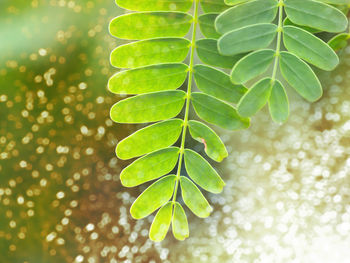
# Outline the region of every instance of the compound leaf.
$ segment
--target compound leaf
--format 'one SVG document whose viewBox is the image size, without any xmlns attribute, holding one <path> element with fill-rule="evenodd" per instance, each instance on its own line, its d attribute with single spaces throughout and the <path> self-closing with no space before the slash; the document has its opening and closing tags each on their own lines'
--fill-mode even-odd
<svg viewBox="0 0 350 263">
<path fill-rule="evenodd" d="M 234 83 L 244 83 L 258 76 L 266 71 L 272 62 L 275 56 L 275 51 L 270 49 L 265 49 L 263 50 L 259 50 L 251 53 L 244 57 L 236 63 L 231 72 L 231 81 Z"/>
<path fill-rule="evenodd" d="M 250 117 L 257 113 L 267 102 L 270 96 L 271 91 L 273 82 L 271 78 L 265 78 L 256 83 L 254 86 L 249 89 L 247 93 L 243 96 L 238 105 L 237 108 L 238 113 L 243 117 Z"/>
<path fill-rule="evenodd" d="M 111 21 L 110 26 L 110 32 L 113 36 L 124 39 L 134 40 L 147 39 L 157 37 L 182 37 L 187 34 L 191 26 L 193 17 L 188 14 L 180 12 L 141 12 L 139 13 L 132 13 L 119 16 Z"/>
<path fill-rule="evenodd" d="M 164 206 L 160 208 L 155 217 L 153 221 L 151 226 L 149 235 L 150 239 L 156 242 L 158 242 L 162 241 L 165 237 L 167 233 L 171 223 L 173 206 L 172 202 L 167 202 Z"/>
<path fill-rule="evenodd" d="M 184 210 L 181 205 L 177 202 L 175 202 L 174 209 L 173 217 L 172 222 L 172 231 L 175 238 L 179 240 L 183 240 L 187 238 L 189 235 L 189 230 L 187 218 Z"/>
<path fill-rule="evenodd" d="M 255 0 L 257 1 L 252 1 L 239 5 L 233 7 L 227 10 L 220 14 L 216 20 L 215 25 L 218 32 L 222 34 L 247 26 L 263 23 L 269 23 L 273 21 L 276 16 L 278 8 L 276 0 Z"/>
<path fill-rule="evenodd" d="M 209 157 L 215 161 L 220 162 L 225 158 L 229 155 L 228 154 L 224 144 L 216 133 L 210 128 L 204 124 L 200 122 L 192 120 L 188 123 L 190 133 L 192 137 L 193 138 L 198 141 L 204 144 L 204 149 L 206 153 Z"/>
<path fill-rule="evenodd" d="M 128 44 L 122 45 L 113 50 L 111 54 L 111 64 L 116 67 L 123 68 L 133 68 L 151 65 L 153 64 L 166 63 L 182 62 L 186 57 L 188 53 L 190 45 L 190 41 L 186 39 L 180 38 L 159 38 L 157 39 L 152 39 L 135 42 Z"/>
<path fill-rule="evenodd" d="M 121 123 L 142 123 L 153 122 L 168 119 L 174 117 L 179 114 L 185 102 L 186 96 L 186 92 L 179 90 L 175 90 L 173 91 L 167 91 L 157 92 L 139 95 L 120 101 L 114 105 L 111 110 L 111 119 L 116 122 Z"/>
<path fill-rule="evenodd" d="M 323 31 L 332 32 L 339 32 L 344 31 L 347 27 L 348 22 L 346 17 L 341 11 L 336 8 L 326 4 L 320 2 L 308 0 L 285 0 L 284 3 L 286 12 L 289 19 L 294 23 L 300 25 L 307 26 L 318 29 Z"/>
<path fill-rule="evenodd" d="M 235 85 L 231 83 L 229 75 L 221 71 L 209 66 L 201 65 L 196 65 L 194 68 L 194 78 L 198 88 L 203 92 L 207 94 L 215 97 L 219 99 L 234 103 L 237 103 L 247 90 L 244 86 L 240 85 Z"/>
<path fill-rule="evenodd" d="M 141 94 L 159 91 L 172 90 L 179 88 L 184 82 L 187 76 L 188 66 L 182 63 L 173 63 L 169 64 L 162 64 L 144 67 L 130 70 L 120 71 L 110 78 L 108 85 L 109 90 L 114 93 L 119 94 Z"/>
<path fill-rule="evenodd" d="M 174 144 L 178 139 L 182 130 L 183 120 L 179 119 L 171 119 L 148 126 L 134 133 L 123 140 L 119 142 L 116 148 L 116 153 L 119 159 L 128 159 L 140 156 L 160 149 L 168 147 Z"/>
<path fill-rule="evenodd" d="M 179 152 L 179 148 L 175 147 L 170 147 L 149 154 L 136 160 L 122 171 L 120 176 L 122 184 L 127 187 L 133 187 L 144 183 L 158 178 L 171 172 L 177 163 L 178 159 Z"/>
<path fill-rule="evenodd" d="M 187 11 L 191 8 L 192 4 L 192 0 L 156 0 L 158 1 L 150 0 L 116 0 L 117 5 L 118 5 L 123 8 L 135 11 Z"/>
<path fill-rule="evenodd" d="M 201 93 L 192 93 L 191 98 L 194 108 L 198 116 L 202 119 L 207 122 L 229 130 L 236 130 L 248 128 L 250 124 L 250 119 L 240 117 L 237 113 L 236 109 L 230 105 L 226 103 L 211 96 Z"/>
<path fill-rule="evenodd" d="M 175 175 L 169 175 L 160 179 L 147 188 L 134 202 L 131 207 L 130 212 L 133 218 L 138 219 L 144 218 L 152 213 L 167 202 L 168 202 L 173 194 L 173 190 L 175 185 L 176 177 Z"/>
<path fill-rule="evenodd" d="M 273 84 L 272 88 L 268 103 L 271 116 L 274 122 L 279 123 L 283 123 L 288 119 L 289 111 L 289 104 L 287 95 L 283 86 L 281 82 L 277 80 Z"/>
<path fill-rule="evenodd" d="M 280 66 L 281 72 L 283 76 L 292 87 L 303 97 L 308 101 L 313 102 L 317 100 L 321 97 L 323 92 L 322 87 L 317 77 L 310 67 L 309 65 L 308 65 L 296 56 L 291 53 L 287 52 L 281 52 L 280 57 Z"/>
<path fill-rule="evenodd" d="M 227 56 L 231 56 L 239 54 L 244 53 L 258 49 L 266 48 L 272 42 L 275 37 L 277 33 L 277 26 L 274 24 L 257 24 L 248 26 L 231 31 L 222 36 L 218 41 L 218 49 L 220 54 Z"/>
<path fill-rule="evenodd" d="M 285 46 L 287 50 L 308 62 L 324 70 L 333 70 L 339 63 L 339 59 L 335 52 L 324 42 L 310 33 L 302 29 L 296 27 L 290 26 L 285 26 L 283 29 L 283 38 Z"/>
<path fill-rule="evenodd" d="M 181 175 L 180 180 L 183 200 L 186 205 L 195 215 L 199 217 L 204 218 L 209 216 L 213 209 L 212 208 L 201 192 L 194 183 L 187 178 Z"/>
<path fill-rule="evenodd" d="M 186 149 L 184 155 L 186 171 L 192 180 L 201 187 L 206 190 L 213 193 L 219 193 L 222 191 L 225 184 L 213 167 L 201 156 L 197 153 L 189 149 Z"/>
</svg>

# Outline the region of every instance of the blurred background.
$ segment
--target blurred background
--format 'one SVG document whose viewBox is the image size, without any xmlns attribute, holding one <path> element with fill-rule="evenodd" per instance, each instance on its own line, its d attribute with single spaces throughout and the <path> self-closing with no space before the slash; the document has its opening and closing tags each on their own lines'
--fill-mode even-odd
<svg viewBox="0 0 350 263">
<path fill-rule="evenodd" d="M 109 53 L 119 43 L 108 35 L 108 22 L 123 11 L 111 0 L 0 0 L 0 242 L 0 263 L 39 263 L 86 262 L 90 263 L 143 262 L 180 262 L 313 263 L 349 263 L 350 257 L 350 47 L 342 52 L 340 68 L 330 74 L 318 72 L 324 84 L 325 96 L 318 102 L 310 105 L 288 89 L 291 100 L 291 117 L 283 127 L 272 123 L 265 109 L 256 116 L 249 130 L 232 133 L 219 132 L 228 147 L 231 156 L 218 167 L 227 185 L 222 195 L 206 194 L 215 208 L 212 216 L 204 220 L 194 217 L 189 210 L 190 238 L 183 242 L 175 241 L 170 233 L 162 243 L 155 244 L 148 240 L 148 231 L 152 218 L 136 221 L 129 216 L 129 207 L 144 187 L 129 189 L 122 187 L 119 180 L 119 173 L 126 164 L 115 157 L 114 150 L 116 143 L 137 128 L 133 125 L 115 125 L 109 118 L 109 108 L 120 98 L 108 92 L 106 86 L 108 78 L 116 71 L 109 65 Z M 203 151 L 199 144 L 197 150 Z"/>
</svg>

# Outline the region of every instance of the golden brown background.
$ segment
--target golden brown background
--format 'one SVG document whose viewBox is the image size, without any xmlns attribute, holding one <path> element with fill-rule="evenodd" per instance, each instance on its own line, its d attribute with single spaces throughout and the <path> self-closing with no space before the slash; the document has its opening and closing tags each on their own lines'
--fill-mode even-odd
<svg viewBox="0 0 350 263">
<path fill-rule="evenodd" d="M 254 117 L 250 130 L 232 133 L 220 132 L 230 151 L 230 157 L 219 167 L 227 185 L 222 195 L 207 195 L 215 209 L 212 216 L 204 220 L 196 218 L 187 210 L 189 216 L 191 237 L 183 242 L 175 241 L 171 235 L 159 245 L 148 240 L 148 229 L 152 218 L 136 221 L 130 218 L 129 208 L 133 200 L 144 187 L 129 189 L 122 187 L 119 181 L 119 172 L 125 165 L 114 156 L 114 148 L 117 142 L 137 127 L 130 125 L 116 125 L 109 120 L 109 109 L 119 98 L 106 90 L 107 79 L 116 71 L 108 64 L 109 53 L 118 43 L 108 35 L 108 24 L 111 18 L 121 13 L 112 0 L 0 0 L 0 263 L 37 263 L 86 262 L 90 263 L 143 262 L 176 262 L 303 263 L 350 263 L 350 69 L 350 48 L 342 52 L 342 66 L 331 74 L 319 73 L 324 82 L 325 96 L 320 102 L 310 105 L 288 89 L 291 100 L 291 118 L 284 126 L 273 124 L 265 110 Z"/>
</svg>

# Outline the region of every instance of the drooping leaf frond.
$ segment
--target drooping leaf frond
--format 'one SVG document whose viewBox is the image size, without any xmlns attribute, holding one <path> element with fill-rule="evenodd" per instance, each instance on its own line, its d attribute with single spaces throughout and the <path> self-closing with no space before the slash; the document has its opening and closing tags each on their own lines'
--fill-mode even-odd
<svg viewBox="0 0 350 263">
<path fill-rule="evenodd" d="M 221 0 L 159 0 L 155 1 L 145 0 L 116 0 L 119 6 L 136 12 L 132 12 L 113 19 L 110 24 L 110 33 L 117 38 L 135 41 L 117 47 L 111 54 L 111 65 L 123 69 L 110 78 L 108 87 L 112 93 L 124 95 L 136 95 L 121 100 L 113 106 L 110 113 L 112 120 L 118 123 L 153 123 L 137 131 L 118 143 L 115 154 L 121 159 L 138 158 L 121 172 L 121 183 L 127 187 L 134 187 L 155 180 L 134 202 L 130 211 L 132 216 L 137 219 L 143 218 L 158 210 L 150 230 L 150 238 L 158 242 L 164 239 L 171 223 L 174 237 L 180 240 L 188 238 L 189 232 L 186 215 L 178 199 L 178 188 L 180 188 L 183 202 L 198 217 L 208 217 L 212 209 L 208 202 L 197 186 L 212 193 L 220 193 L 225 184 L 211 164 L 198 153 L 187 148 L 186 135 L 188 130 L 193 139 L 203 144 L 205 153 L 214 161 L 220 162 L 227 157 L 227 151 L 223 143 L 216 133 L 203 122 L 191 120 L 189 112 L 192 107 L 199 118 L 206 122 L 231 130 L 246 129 L 249 125 L 249 119 L 239 116 L 235 107 L 231 103 L 237 104 L 247 90 L 243 85 L 231 83 L 229 75 L 213 67 L 230 68 L 244 55 L 225 56 L 219 53 L 216 40 L 222 35 L 215 31 L 214 22 L 219 13 L 230 7 Z M 197 39 L 197 29 L 198 25 L 201 30 L 206 39 Z M 208 65 L 196 64 L 194 57 L 195 51 L 202 62 Z M 192 92 L 194 82 L 201 92 Z M 191 27 L 192 33 L 190 39 L 183 38 L 189 33 Z M 188 177 L 181 173 L 183 165 L 187 173 Z M 200 4 L 205 14 L 199 16 Z M 180 89 L 187 80 L 187 84 L 181 91 Z M 173 145 L 180 139 L 178 147 Z M 174 176 L 169 174 L 176 168 Z M 189 55 L 189 63 L 184 62 Z"/>
<path fill-rule="evenodd" d="M 217 31 L 222 35 L 218 40 L 218 50 L 221 55 L 234 56 L 246 53 L 232 68 L 231 75 L 231 81 L 236 84 L 243 84 L 262 75 L 257 81 L 241 98 L 238 104 L 238 113 L 244 117 L 251 117 L 268 103 L 271 115 L 273 120 L 280 123 L 287 120 L 289 108 L 286 93 L 279 77 L 278 70 L 286 81 L 305 99 L 312 102 L 318 100 L 322 95 L 322 88 L 320 83 L 309 64 L 327 71 L 333 70 L 339 63 L 338 57 L 334 51 L 344 46 L 349 35 L 341 34 L 327 43 L 313 34 L 321 32 L 337 33 L 346 30 L 348 21 L 345 15 L 337 8 L 329 4 L 342 5 L 350 4 L 348 0 L 258 0 L 244 1 L 226 0 L 225 3 L 232 6 L 217 17 L 214 23 Z M 277 37 L 276 46 L 272 50 L 270 46 Z M 263 75 L 271 67 L 271 75 Z M 273 23 L 277 16 L 277 24 Z"/>
</svg>

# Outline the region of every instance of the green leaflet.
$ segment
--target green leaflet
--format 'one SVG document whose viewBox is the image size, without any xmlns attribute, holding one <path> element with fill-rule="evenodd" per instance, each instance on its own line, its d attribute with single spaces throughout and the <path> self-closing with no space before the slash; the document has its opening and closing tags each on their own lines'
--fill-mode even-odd
<svg viewBox="0 0 350 263">
<path fill-rule="evenodd" d="M 218 41 L 218 47 L 219 53 L 223 55 L 230 56 L 255 50 L 265 48 L 271 44 L 277 33 L 277 26 L 273 24 L 257 24 L 248 26 L 238 29 L 229 32 L 222 36 Z"/>
<path fill-rule="evenodd" d="M 239 5 L 233 7 L 220 14 L 216 20 L 215 25 L 218 32 L 222 34 L 247 26 L 263 23 L 269 23 L 273 21 L 276 16 L 278 7 L 277 6 L 277 0 L 255 0 L 257 1 L 252 1 Z"/>
<path fill-rule="evenodd" d="M 198 116 L 202 119 L 207 122 L 229 130 L 238 130 L 248 128 L 250 124 L 250 119 L 240 117 L 234 107 L 226 103 L 211 96 L 205 94 L 199 93 L 192 93 L 191 98 L 194 108 Z"/>
<path fill-rule="evenodd" d="M 196 82 L 198 88 L 203 92 L 207 94 L 215 97 L 219 99 L 234 103 L 237 103 L 247 90 L 244 86 L 240 85 L 235 85 L 231 83 L 229 75 L 221 71 L 211 67 L 203 65 L 196 65 L 194 68 L 194 78 Z"/>
<path fill-rule="evenodd" d="M 148 126 L 134 133 L 117 144 L 116 153 L 119 159 L 129 159 L 143 155 L 160 149 L 168 147 L 174 144 L 178 139 L 182 130 L 183 120 L 179 119 L 171 119 Z"/>
<path fill-rule="evenodd" d="M 276 80 L 272 88 L 268 103 L 271 116 L 274 122 L 279 123 L 284 123 L 288 119 L 289 111 L 289 104 L 287 95 L 283 86 L 280 81 Z"/>
<path fill-rule="evenodd" d="M 200 16 L 199 16 L 198 20 L 200 28 L 201 31 L 204 36 L 208 38 L 217 39 L 221 36 L 216 30 L 214 24 L 215 20 L 218 15 L 219 14 L 213 13 L 207 13 L 209 14 L 204 14 Z"/>
<path fill-rule="evenodd" d="M 343 4 L 350 4 L 350 0 L 317 0 L 315 1 L 322 2 L 332 4 L 340 5 Z"/>
<path fill-rule="evenodd" d="M 348 45 L 348 41 L 350 37 L 350 34 L 346 33 L 342 33 L 335 36 L 331 39 L 328 41 L 328 45 L 335 51 L 338 51 L 344 48 Z"/>
<path fill-rule="evenodd" d="M 219 13 L 229 8 L 224 2 L 224 0 L 200 0 L 200 2 L 202 9 L 204 13 Z"/>
<path fill-rule="evenodd" d="M 210 192 L 215 193 L 219 193 L 222 191 L 225 184 L 218 174 L 206 160 L 201 156 L 197 153 L 187 148 L 185 151 L 184 157 L 186 170 L 188 174 L 193 181 L 204 189 Z"/>
<path fill-rule="evenodd" d="M 284 44 L 287 50 L 308 62 L 324 70 L 332 71 L 339 63 L 338 57 L 334 51 L 325 43 L 321 40 L 310 33 L 302 29 L 296 27 L 290 26 L 285 26 L 283 29 L 283 36 Z"/>
<path fill-rule="evenodd" d="M 173 206 L 172 202 L 167 202 L 164 206 L 160 208 L 155 217 L 151 226 L 149 235 L 150 239 L 156 242 L 158 242 L 162 241 L 165 237 L 168 231 L 169 227 L 171 223 L 172 215 L 172 210 Z"/>
<path fill-rule="evenodd" d="M 124 39 L 135 40 L 146 39 L 158 37 L 183 37 L 188 33 L 193 19 L 189 14 L 180 12 L 146 12 L 142 13 L 133 13 L 122 15 L 111 21 L 110 26 L 110 32 L 113 36 Z"/>
<path fill-rule="evenodd" d="M 158 1 L 150 0 L 116 0 L 117 5 L 118 5 L 123 8 L 135 11 L 187 11 L 191 8 L 192 4 L 192 0 L 156 0 Z"/>
<path fill-rule="evenodd" d="M 206 153 L 209 157 L 215 161 L 220 162 L 225 158 L 229 155 L 228 154 L 224 144 L 219 137 L 214 131 L 204 124 L 200 122 L 192 120 L 188 123 L 190 133 L 193 138 L 198 141 L 204 144 L 204 149 Z"/>
<path fill-rule="evenodd" d="M 174 237 L 179 240 L 182 240 L 186 239 L 189 235 L 189 231 L 187 219 L 185 212 L 181 205 L 177 202 L 175 202 L 174 209 L 173 217 L 172 230 Z"/>
<path fill-rule="evenodd" d="M 176 176 L 174 175 L 169 175 L 160 179 L 147 188 L 134 202 L 131 207 L 130 212 L 133 218 L 138 219 L 144 218 L 152 213 L 167 202 L 171 198 L 175 184 Z"/>
<path fill-rule="evenodd" d="M 265 78 L 256 83 L 254 86 L 249 89 L 247 93 L 243 96 L 238 105 L 237 108 L 238 113 L 243 117 L 250 117 L 257 113 L 267 102 L 270 96 L 271 91 L 273 83 L 273 80 L 270 78 Z"/>
<path fill-rule="evenodd" d="M 123 68 L 133 68 L 151 65 L 154 64 L 165 63 L 182 62 L 186 57 L 188 53 L 190 45 L 190 41 L 186 39 L 178 38 L 160 38 L 156 39 L 144 40 L 128 44 L 122 45 L 118 47 L 112 51 L 110 60 L 112 65 L 116 67 Z"/>
<path fill-rule="evenodd" d="M 181 184 L 182 196 L 183 200 L 186 205 L 195 215 L 199 217 L 204 218 L 209 216 L 213 209 L 200 191 L 195 185 L 194 183 L 187 178 L 181 175 L 180 180 Z"/>
<path fill-rule="evenodd" d="M 311 102 L 318 100 L 322 96 L 323 90 L 322 92 L 322 87 L 318 79 L 310 67 L 296 56 L 288 52 L 281 52 L 280 57 L 280 66 L 281 72 L 283 76 L 294 89 L 303 97 L 307 100 Z"/>
<path fill-rule="evenodd" d="M 174 147 L 170 147 L 149 154 L 143 157 L 138 159 L 131 164 L 122 171 L 120 176 L 122 184 L 127 187 L 133 187 L 144 183 L 158 178 L 171 172 L 177 163 L 180 148 Z"/>
<path fill-rule="evenodd" d="M 120 71 L 110 78 L 108 85 L 109 90 L 114 93 L 119 94 L 141 94 L 159 91 L 172 90 L 179 88 L 184 82 L 187 76 L 188 66 L 182 63 L 173 63 L 169 64 L 162 64 L 144 67 L 130 70 Z"/>
<path fill-rule="evenodd" d="M 252 0 L 225 0 L 225 3 L 228 5 L 236 5 L 242 3 L 248 2 Z"/>
<path fill-rule="evenodd" d="M 239 60 L 233 68 L 231 72 L 231 79 L 233 83 L 244 83 L 256 77 L 265 72 L 271 64 L 275 56 L 275 51 L 270 49 L 263 49 L 265 50 L 260 50 L 253 52 Z"/>
<path fill-rule="evenodd" d="M 307 0 L 284 0 L 285 9 L 289 19 L 294 23 L 300 25 L 307 26 L 329 32 L 340 32 L 346 30 L 347 24 L 348 22 L 346 16 L 342 12 L 335 8 L 329 5 L 315 1 Z"/>
<path fill-rule="evenodd" d="M 293 26 L 301 28 L 313 34 L 321 32 L 321 30 L 312 28 L 307 26 L 302 26 L 294 24 L 287 16 L 284 20 L 283 25 L 286 26 Z"/>
<path fill-rule="evenodd" d="M 197 54 L 200 60 L 204 63 L 213 66 L 224 68 L 232 68 L 232 67 L 242 56 L 243 55 L 230 56 L 226 56 L 219 54 L 219 52 L 217 48 L 217 40 L 213 39 L 201 39 L 196 42 L 196 48 Z"/>
<path fill-rule="evenodd" d="M 112 107 L 110 115 L 112 120 L 119 123 L 142 123 L 153 122 L 168 119 L 174 117 L 179 114 L 185 102 L 186 96 L 186 92 L 179 90 L 173 91 L 165 91 L 139 95 L 118 102 Z"/>
</svg>

